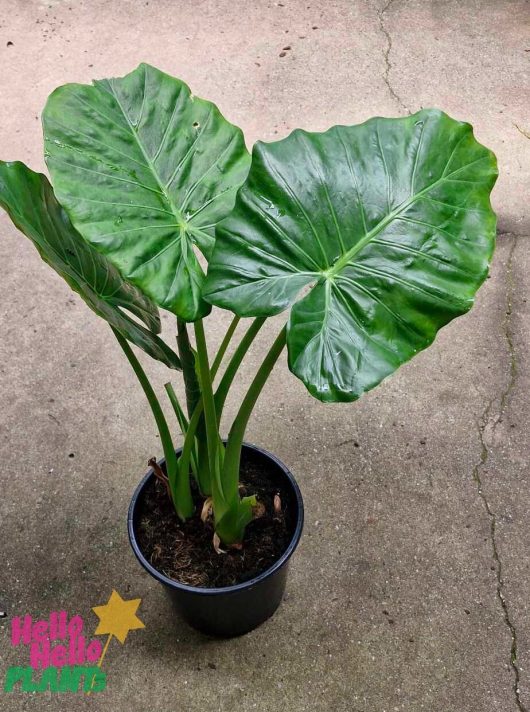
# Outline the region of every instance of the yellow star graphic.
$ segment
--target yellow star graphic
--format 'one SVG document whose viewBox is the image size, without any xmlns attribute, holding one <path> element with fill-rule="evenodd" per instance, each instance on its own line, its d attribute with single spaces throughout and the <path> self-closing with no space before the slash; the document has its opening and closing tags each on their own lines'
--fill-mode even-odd
<svg viewBox="0 0 530 712">
<path fill-rule="evenodd" d="M 144 623 L 137 617 L 136 612 L 141 602 L 140 598 L 128 600 L 124 600 L 114 589 L 106 605 L 97 606 L 92 608 L 93 612 L 97 615 L 100 621 L 95 631 L 95 635 L 100 635 L 107 634 L 116 637 L 123 645 L 130 630 L 145 628 Z"/>
</svg>

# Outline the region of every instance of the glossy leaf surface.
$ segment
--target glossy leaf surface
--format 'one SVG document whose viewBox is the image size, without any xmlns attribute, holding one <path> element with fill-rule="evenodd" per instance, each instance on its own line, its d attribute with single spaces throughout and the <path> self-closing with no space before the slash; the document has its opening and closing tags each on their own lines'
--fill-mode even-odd
<svg viewBox="0 0 530 712">
<path fill-rule="evenodd" d="M 205 287 L 206 299 L 241 316 L 265 316 L 279 313 L 294 303 L 289 319 L 287 340 L 290 368 L 316 397 L 324 401 L 353 401 L 433 341 L 438 329 L 471 307 L 475 293 L 486 276 L 494 247 L 496 220 L 488 199 L 497 174 L 495 155 L 474 140 L 471 125 L 456 121 L 438 110 L 424 110 L 411 117 L 392 119 L 375 118 L 355 127 L 336 126 L 323 133 L 294 132 L 283 141 L 255 145 L 249 177 L 239 193 L 232 214 L 221 223 Z"/>
<path fill-rule="evenodd" d="M 43 259 L 80 295 L 93 311 L 114 327 L 126 338 L 150 355 L 172 368 L 180 368 L 180 363 L 175 353 L 156 335 L 160 330 L 160 322 L 157 309 L 138 289 L 124 281 L 115 267 L 84 240 L 73 227 L 67 215 L 55 198 L 52 187 L 45 176 L 34 172 L 19 162 L 8 163 L 0 161 L 0 205 L 6 210 L 16 227 L 32 241 Z M 127 310 L 144 322 L 146 328 L 132 319 L 123 309 Z"/>
<path fill-rule="evenodd" d="M 208 259 L 213 248 L 215 226 L 232 208 L 236 192 L 246 177 L 250 160 L 241 130 L 226 121 L 214 104 L 192 96 L 187 84 L 143 63 L 126 77 L 96 81 L 91 85 L 69 84 L 58 88 L 49 98 L 43 116 L 46 160 L 57 197 L 82 235 L 113 262 L 127 279 L 138 286 L 158 304 L 190 322 L 207 314 L 210 307 L 201 297 L 204 274 L 194 251 L 195 245 Z"/>
</svg>

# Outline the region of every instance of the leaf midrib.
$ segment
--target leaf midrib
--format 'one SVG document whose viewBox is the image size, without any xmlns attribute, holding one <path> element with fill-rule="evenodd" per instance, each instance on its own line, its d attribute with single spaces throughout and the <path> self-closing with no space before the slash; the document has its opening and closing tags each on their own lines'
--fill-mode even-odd
<svg viewBox="0 0 530 712">
<path fill-rule="evenodd" d="M 346 266 L 355 256 L 359 252 L 369 243 L 389 224 L 410 207 L 425 194 L 442 182 L 447 180 L 448 176 L 442 175 L 442 176 L 415 195 L 405 201 L 382 220 L 357 243 L 340 257 L 334 265 L 322 274 L 327 278 L 332 278 Z M 462 168 L 468 167 L 464 165 Z"/>
<path fill-rule="evenodd" d="M 134 138 L 138 147 L 144 158 L 163 195 L 177 220 L 182 224 L 184 223 L 182 215 L 180 211 L 177 207 L 168 193 L 144 147 L 134 127 L 114 90 L 112 85 L 109 81 L 108 84 L 112 96 L 116 102 L 128 126 L 130 131 Z"/>
<path fill-rule="evenodd" d="M 434 188 L 441 183 L 447 180 L 451 180 L 451 176 L 469 167 L 470 163 L 460 167 L 451 173 L 445 174 L 454 154 L 454 149 L 442 174 L 439 178 L 415 195 L 406 200 L 382 220 L 355 245 L 342 255 L 333 266 L 323 272 L 323 276 L 327 279 L 331 279 L 347 265 L 355 256 L 359 252 L 392 222 L 408 209 L 408 208 Z M 485 155 L 472 162 L 485 160 L 489 156 Z M 474 183 L 477 181 L 469 181 Z"/>
</svg>

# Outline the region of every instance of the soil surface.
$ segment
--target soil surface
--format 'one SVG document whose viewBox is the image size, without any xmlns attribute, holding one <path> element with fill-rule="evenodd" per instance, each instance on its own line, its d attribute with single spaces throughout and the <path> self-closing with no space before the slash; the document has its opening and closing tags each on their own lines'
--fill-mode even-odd
<svg viewBox="0 0 530 712">
<path fill-rule="evenodd" d="M 285 551 L 291 539 L 295 524 L 292 514 L 293 505 L 290 491 L 283 487 L 276 473 L 263 457 L 251 451 L 243 451 L 240 472 L 240 496 L 255 494 L 264 511 L 260 517 L 255 519 L 247 526 L 242 550 L 231 549 L 219 555 L 213 547 L 213 522 L 209 519 L 203 524 L 200 515 L 204 499 L 194 486 L 195 515 L 184 523 L 179 520 L 162 482 L 153 477 L 144 492 L 137 529 L 137 541 L 146 559 L 160 572 L 169 578 L 185 584 L 209 588 L 229 586 L 249 580 L 269 568 Z M 279 514 L 274 511 L 274 495 L 279 495 L 282 509 Z"/>
</svg>

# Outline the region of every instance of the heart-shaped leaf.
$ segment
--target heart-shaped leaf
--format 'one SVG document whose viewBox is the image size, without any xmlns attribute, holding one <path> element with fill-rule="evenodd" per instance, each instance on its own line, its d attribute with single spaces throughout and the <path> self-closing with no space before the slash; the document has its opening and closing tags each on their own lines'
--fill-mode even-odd
<svg viewBox="0 0 530 712">
<path fill-rule="evenodd" d="M 497 174 L 495 155 L 474 140 L 471 125 L 459 122 L 436 110 L 424 110 L 410 117 L 394 119 L 375 118 L 355 127 L 336 126 L 323 133 L 294 132 L 283 141 L 255 145 L 250 172 L 230 216 L 220 224 L 205 287 L 206 299 L 241 316 L 264 316 L 278 313 L 296 301 L 290 315 L 287 339 L 290 368 L 316 397 L 324 401 L 348 401 L 356 399 L 433 341 L 438 329 L 470 308 L 476 291 L 485 278 L 494 247 L 496 220 L 488 198 Z"/>
<path fill-rule="evenodd" d="M 42 258 L 78 293 L 96 314 L 104 319 L 124 336 L 151 356 L 172 368 L 180 368 L 179 357 L 156 335 L 160 330 L 160 321 L 157 308 L 135 287 L 125 282 L 115 267 L 102 255 L 82 239 L 73 227 L 67 215 L 57 201 L 50 183 L 44 175 L 34 172 L 20 162 L 0 162 L 0 205 L 6 210 L 16 227 L 33 242 Z M 126 309 L 146 324 L 147 329 L 129 317 L 122 309 Z"/>
<path fill-rule="evenodd" d="M 214 104 L 192 96 L 187 84 L 143 63 L 126 77 L 96 81 L 92 85 L 69 84 L 58 88 L 49 98 L 43 116 L 46 160 L 57 197 L 82 235 L 113 262 L 127 279 L 138 286 L 158 304 L 190 322 L 207 314 L 211 307 L 201 298 L 204 275 L 194 250 L 195 245 L 208 259 L 213 247 L 215 226 L 232 208 L 236 192 L 246 177 L 250 161 L 241 130 L 226 121 Z"/>
</svg>

